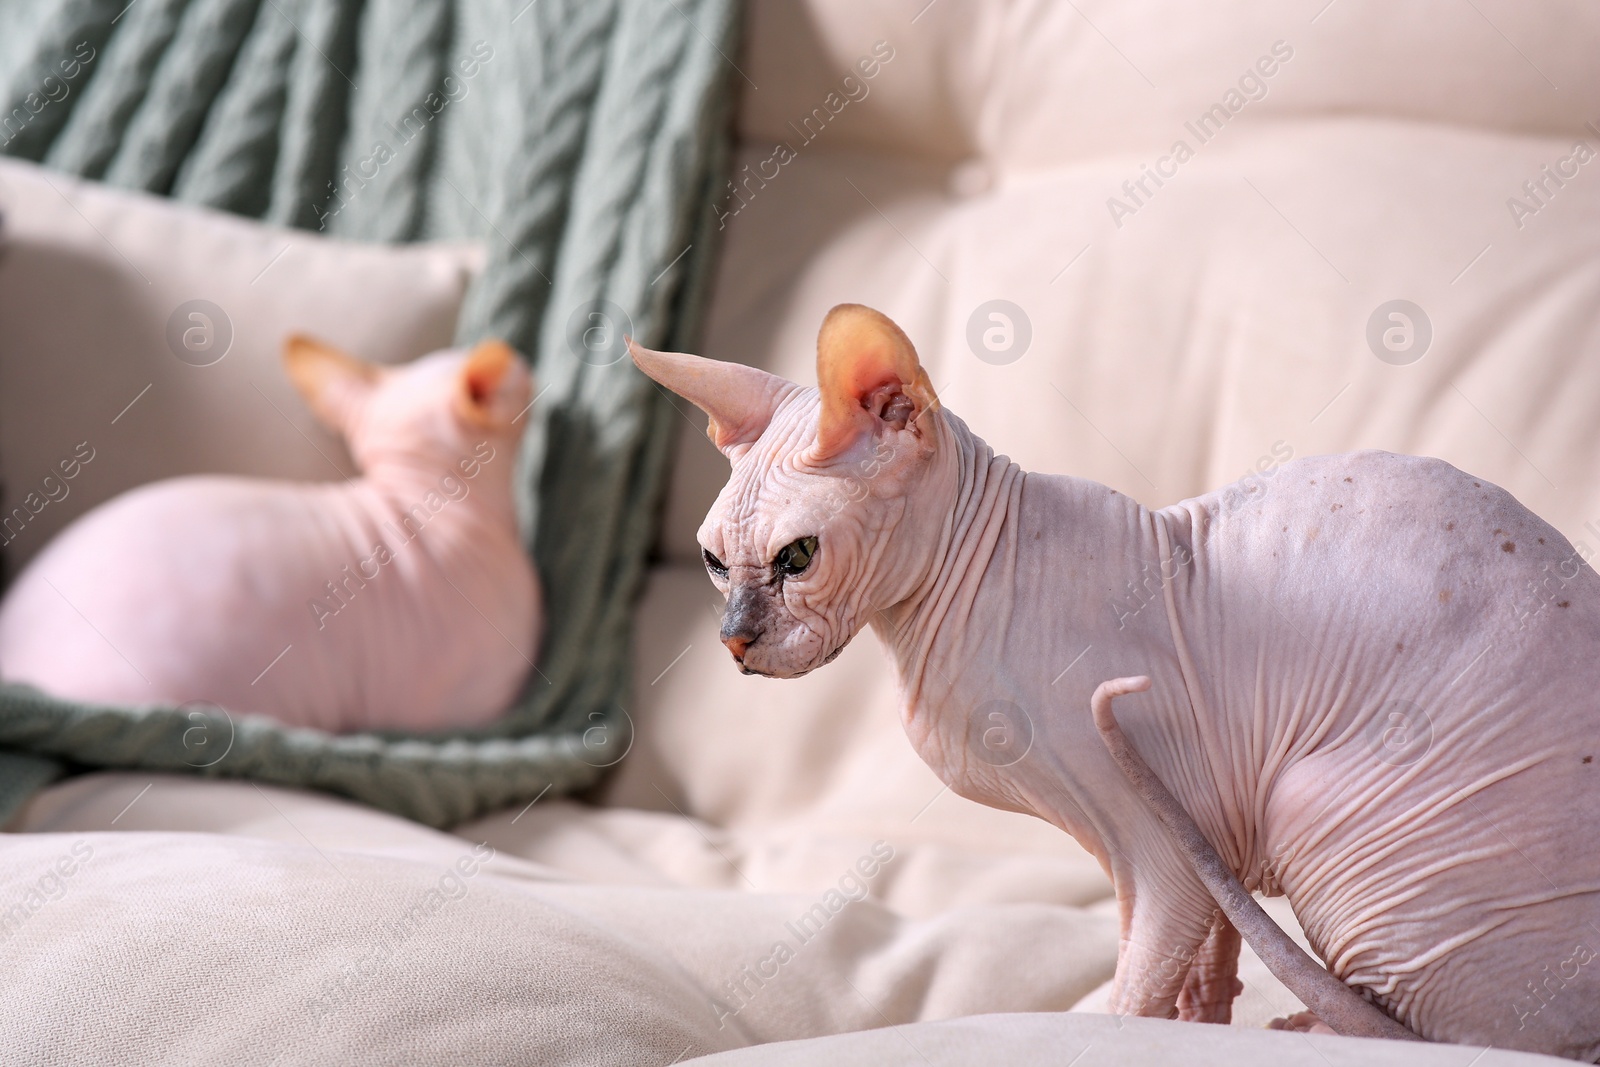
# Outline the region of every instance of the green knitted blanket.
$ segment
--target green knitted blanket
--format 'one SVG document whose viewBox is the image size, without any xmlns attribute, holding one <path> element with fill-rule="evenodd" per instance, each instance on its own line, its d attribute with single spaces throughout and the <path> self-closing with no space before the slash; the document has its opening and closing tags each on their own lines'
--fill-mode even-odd
<svg viewBox="0 0 1600 1067">
<path fill-rule="evenodd" d="M 88 706 L 56 700 L 24 687 L 0 687 L 0 825 L 36 790 L 70 767 L 131 767 L 253 779 L 336 791 L 432 825 L 447 826 L 487 809 L 589 784 L 626 753 L 633 733 L 625 709 L 632 606 L 654 531 L 674 411 L 628 360 L 595 354 L 580 336 L 594 307 L 652 347 L 685 347 L 703 298 L 714 229 L 713 189 L 721 184 L 736 5 L 728 0 L 0 0 L 0 124 L 12 119 L 2 151 L 92 179 L 338 236 L 387 241 L 473 236 L 490 248 L 489 266 L 468 296 L 457 339 L 499 336 L 532 355 L 543 393 L 524 441 L 520 520 L 545 584 L 547 635 L 538 671 L 518 705 L 492 728 L 440 736 L 332 735 L 247 718 L 155 707 Z M 341 180 L 399 132 L 423 142 L 393 155 L 348 203 L 335 195 Z M 494 61 L 478 63 L 470 93 L 435 109 L 450 76 L 488 48 Z M 41 105 L 60 63 L 93 49 L 68 95 Z"/>
</svg>

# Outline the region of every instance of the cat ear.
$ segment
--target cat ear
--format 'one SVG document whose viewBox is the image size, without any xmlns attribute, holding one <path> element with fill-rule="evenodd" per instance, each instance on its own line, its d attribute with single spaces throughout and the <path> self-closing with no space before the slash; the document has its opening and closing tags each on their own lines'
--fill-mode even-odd
<svg viewBox="0 0 1600 1067">
<path fill-rule="evenodd" d="M 295 334 L 286 338 L 283 356 L 287 375 L 320 420 L 334 430 L 343 432 L 354 408 L 369 394 L 383 372 L 377 365 L 365 362 L 335 347 L 304 335 Z"/>
<path fill-rule="evenodd" d="M 520 360 L 515 351 L 506 343 L 496 338 L 480 342 L 470 350 L 459 372 L 457 390 L 453 400 L 453 408 L 464 420 L 479 427 L 492 428 L 508 425 L 527 403 L 527 395 L 531 390 L 531 381 L 527 373 L 518 373 Z"/>
<path fill-rule="evenodd" d="M 693 403 L 709 416 L 708 435 L 716 447 L 732 458 L 736 458 L 734 450 L 754 442 L 766 428 L 780 403 L 797 386 L 785 379 L 753 367 L 686 354 L 657 352 L 643 348 L 628 339 L 629 353 L 641 371 L 661 385 Z"/>
<path fill-rule="evenodd" d="M 834 307 L 825 318 L 818 337 L 818 376 L 822 405 L 817 440 L 810 457 L 824 462 L 848 450 L 857 440 L 882 428 L 923 433 L 919 419 L 938 408 L 938 399 L 909 339 L 894 322 L 879 312 L 861 305 L 844 304 Z"/>
</svg>

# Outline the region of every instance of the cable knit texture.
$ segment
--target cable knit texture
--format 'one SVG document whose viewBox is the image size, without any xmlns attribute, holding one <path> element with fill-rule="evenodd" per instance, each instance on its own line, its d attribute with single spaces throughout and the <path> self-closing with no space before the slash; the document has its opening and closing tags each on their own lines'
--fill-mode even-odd
<svg viewBox="0 0 1600 1067">
<path fill-rule="evenodd" d="M 341 237 L 385 241 L 472 237 L 486 242 L 489 264 L 466 301 L 457 340 L 499 335 L 533 357 L 541 391 L 522 445 L 519 519 L 545 585 L 548 638 L 523 699 L 490 729 L 440 736 L 329 735 L 236 717 L 200 718 L 172 707 L 83 707 L 19 687 L 0 687 L 0 824 L 67 763 L 240 776 L 343 793 L 435 826 L 451 825 L 487 809 L 590 784 L 631 745 L 626 702 L 631 608 L 653 535 L 673 418 L 671 406 L 626 360 L 597 359 L 578 342 L 597 300 L 622 309 L 629 321 L 609 323 L 656 347 L 687 347 L 705 289 L 714 189 L 722 179 L 736 9 L 733 0 L 165 0 L 48 0 L 49 12 L 8 21 L 31 26 L 32 40 L 0 50 L 3 113 L 24 107 L 59 61 L 85 45 L 96 55 L 73 93 L 36 113 L 0 150 L 81 176 Z M 185 732 L 232 745 L 214 765 L 195 768 Z"/>
</svg>

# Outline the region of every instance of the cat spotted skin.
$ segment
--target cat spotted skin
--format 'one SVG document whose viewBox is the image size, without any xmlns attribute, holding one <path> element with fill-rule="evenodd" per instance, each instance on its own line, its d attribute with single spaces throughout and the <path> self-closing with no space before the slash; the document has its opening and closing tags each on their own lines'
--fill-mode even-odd
<svg viewBox="0 0 1600 1067">
<path fill-rule="evenodd" d="M 819 333 L 817 389 L 747 367 L 634 348 L 641 370 L 702 408 L 733 473 L 699 531 L 710 573 L 729 600 L 721 635 L 744 672 L 794 678 L 828 661 L 864 626 L 875 630 L 898 667 L 904 727 L 916 751 L 955 792 L 988 805 L 1040 816 L 1070 833 L 1102 862 L 1117 891 L 1122 939 L 1111 1002 L 1117 1013 L 1226 1022 L 1236 993 L 1239 934 L 1274 959 L 1286 935 L 1219 914 L 1217 884 L 1288 896 L 1326 970 L 1363 998 L 1325 1008 L 1320 1022 L 1340 1032 L 1418 1036 L 1596 1060 L 1600 1050 L 1600 851 L 1593 843 L 1600 798 L 1600 581 L 1564 537 L 1498 488 L 1437 460 L 1371 451 L 1295 460 L 1263 478 L 1155 511 L 1087 479 L 1029 474 L 992 450 L 937 401 L 908 338 L 877 311 L 846 304 L 831 312 Z M 1108 744 L 1121 736 L 1177 805 L 1172 830 Z M 1210 883 L 1182 836 L 1186 823 L 1218 866 Z M 1306 962 L 1279 961 L 1292 991 L 1314 984 Z M 783 550 L 815 537 L 804 570 L 785 572 Z"/>
<path fill-rule="evenodd" d="M 362 476 L 341 483 L 295 483 L 237 477 L 195 476 L 152 483 L 116 497 L 73 522 L 19 575 L 0 606 L 0 678 L 82 701 L 127 704 L 204 702 L 335 733 L 375 729 L 426 730 L 483 724 L 510 706 L 531 667 L 540 632 L 540 585 L 517 533 L 512 492 L 519 415 L 529 402 L 531 379 L 521 360 L 502 342 L 486 342 L 469 351 L 441 351 L 396 369 L 365 363 L 312 340 L 296 337 L 285 345 L 285 369 L 321 419 L 344 435 Z"/>
</svg>

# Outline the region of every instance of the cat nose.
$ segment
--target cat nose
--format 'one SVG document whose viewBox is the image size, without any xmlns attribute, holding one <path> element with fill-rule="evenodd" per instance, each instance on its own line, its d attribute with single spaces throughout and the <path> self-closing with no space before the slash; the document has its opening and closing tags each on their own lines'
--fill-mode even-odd
<svg viewBox="0 0 1600 1067">
<path fill-rule="evenodd" d="M 744 662 L 744 650 L 755 644 L 755 638 L 760 637 L 760 633 L 724 633 L 722 642 L 739 662 Z"/>
<path fill-rule="evenodd" d="M 733 588 L 721 624 L 719 637 L 732 654 L 736 661 L 742 665 L 747 650 L 763 633 L 760 591 L 751 584 L 745 583 Z"/>
<path fill-rule="evenodd" d="M 725 619 L 719 635 L 720 639 L 729 650 L 737 662 L 742 664 L 747 650 L 763 634 L 763 629 L 747 617 L 731 616 Z"/>
</svg>

